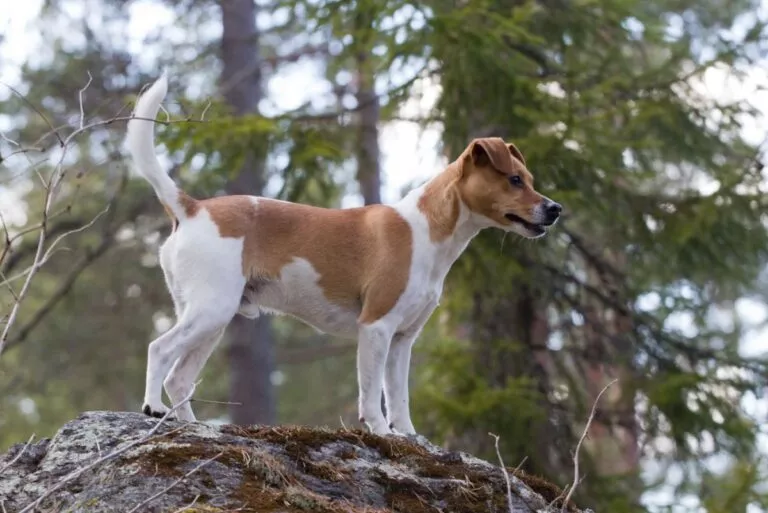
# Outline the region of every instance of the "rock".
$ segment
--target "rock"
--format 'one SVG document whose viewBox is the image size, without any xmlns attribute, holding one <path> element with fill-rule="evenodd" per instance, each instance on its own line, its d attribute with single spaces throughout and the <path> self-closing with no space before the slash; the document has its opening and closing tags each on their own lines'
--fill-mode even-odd
<svg viewBox="0 0 768 513">
<path fill-rule="evenodd" d="M 510 513 L 504 475 L 499 467 L 462 453 L 444 451 L 420 437 L 376 436 L 360 430 L 333 430 L 294 426 L 223 426 L 165 421 L 149 439 L 146 434 L 161 421 L 136 413 L 88 412 L 63 426 L 53 438 L 28 445 L 18 443 L 0 458 L 0 503 L 7 513 L 18 512 L 58 485 L 33 511 L 70 512 L 209 512 L 242 511 L 278 513 L 318 512 L 381 513 L 396 512 L 419 513 Z M 531 513 L 559 510 L 560 489 L 540 478 L 510 469 L 512 512 Z M 93 465 L 98 459 L 127 447 L 122 453 Z M 571 504 L 567 511 L 580 512 Z M 77 478 L 67 477 L 79 471 Z"/>
</svg>

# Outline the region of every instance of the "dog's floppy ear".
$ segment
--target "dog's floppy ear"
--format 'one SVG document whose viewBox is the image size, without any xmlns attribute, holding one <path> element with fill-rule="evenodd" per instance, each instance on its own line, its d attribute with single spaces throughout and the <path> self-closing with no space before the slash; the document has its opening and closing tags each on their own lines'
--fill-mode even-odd
<svg viewBox="0 0 768 513">
<path fill-rule="evenodd" d="M 509 150 L 510 153 L 516 158 L 525 166 L 527 166 L 525 159 L 521 151 L 512 143 L 508 143 L 507 146 Z"/>
<path fill-rule="evenodd" d="M 477 139 L 473 141 L 470 153 L 474 164 L 479 167 L 482 167 L 490 165 L 498 170 L 508 170 L 510 166 L 509 151 L 505 142 L 500 138 L 489 138 Z"/>
</svg>

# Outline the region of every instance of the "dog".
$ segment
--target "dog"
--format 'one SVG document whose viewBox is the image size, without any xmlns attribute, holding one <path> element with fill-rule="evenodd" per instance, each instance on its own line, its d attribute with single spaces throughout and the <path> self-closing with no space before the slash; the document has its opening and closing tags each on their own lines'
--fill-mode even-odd
<svg viewBox="0 0 768 513">
<path fill-rule="evenodd" d="M 154 121 L 168 88 L 165 72 L 138 100 L 127 127 L 126 146 L 138 173 L 149 182 L 173 221 L 172 231 L 159 250 L 160 262 L 177 317 L 176 324 L 149 344 L 143 413 L 160 418 L 169 411 L 162 401 L 163 387 L 175 406 L 191 394 L 193 384 L 233 317 L 237 314 L 253 319 L 264 313 L 286 313 L 327 334 L 357 340 L 357 375 L 359 390 L 359 419 L 373 434 L 417 434 L 410 416 L 408 382 L 412 346 L 440 301 L 444 280 L 452 265 L 479 231 L 492 227 L 533 239 L 543 236 L 561 215 L 563 206 L 534 190 L 533 178 L 518 147 L 494 137 L 476 139 L 440 173 L 393 204 L 341 209 L 329 209 L 255 196 L 233 195 L 197 200 L 184 193 L 162 167 L 155 153 Z M 179 420 L 196 420 L 188 400 L 174 412 Z M 384 389 L 387 419 L 382 412 L 380 397 Z"/>
</svg>

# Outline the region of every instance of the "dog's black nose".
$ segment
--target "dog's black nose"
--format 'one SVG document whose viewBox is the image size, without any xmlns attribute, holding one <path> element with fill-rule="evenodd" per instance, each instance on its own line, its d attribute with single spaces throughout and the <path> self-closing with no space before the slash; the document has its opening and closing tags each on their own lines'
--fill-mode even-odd
<svg viewBox="0 0 768 513">
<path fill-rule="evenodd" d="M 562 211 L 562 207 L 559 203 L 555 202 L 550 202 L 546 208 L 546 212 L 547 216 L 550 220 L 554 220 L 558 218 Z"/>
</svg>

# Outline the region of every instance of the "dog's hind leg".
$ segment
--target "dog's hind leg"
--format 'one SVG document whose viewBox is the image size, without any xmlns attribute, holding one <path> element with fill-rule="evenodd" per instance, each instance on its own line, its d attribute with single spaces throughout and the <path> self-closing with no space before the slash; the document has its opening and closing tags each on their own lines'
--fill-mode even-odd
<svg viewBox="0 0 768 513">
<path fill-rule="evenodd" d="M 174 295 L 178 294 L 183 302 L 183 308 L 175 325 L 149 345 L 143 411 L 152 416 L 163 416 L 167 410 L 162 401 L 163 385 L 167 378 L 169 397 L 177 404 L 188 392 L 192 382 L 212 352 L 222 332 L 237 312 L 245 281 L 238 267 L 206 262 L 200 258 L 187 269 L 175 267 L 172 279 L 176 288 Z M 190 419 L 194 417 L 188 404 L 178 416 Z M 169 372 L 175 363 L 180 373 L 170 378 Z"/>
<path fill-rule="evenodd" d="M 196 373 L 182 370 L 192 362 L 202 362 L 194 365 L 201 368 L 218 340 L 218 334 L 226 327 L 237 312 L 246 282 L 242 269 L 243 241 L 239 239 L 221 237 L 219 229 L 204 209 L 194 217 L 182 222 L 177 230 L 169 239 L 161 250 L 161 262 L 175 303 L 180 310 L 177 322 L 169 331 L 159 337 L 149 345 L 143 411 L 149 415 L 161 416 L 167 411 L 162 401 L 163 386 L 172 368 L 178 359 L 181 375 L 168 380 L 173 401 L 181 399 L 177 394 L 183 389 L 188 390 L 188 376 Z M 183 415 L 188 418 L 192 417 L 191 408 L 184 407 Z M 200 351 L 196 357 L 194 351 Z"/>
<path fill-rule="evenodd" d="M 178 360 L 183 368 L 185 360 L 192 361 L 196 359 L 191 353 L 201 351 L 209 355 L 218 341 L 217 335 L 225 328 L 237 311 L 238 301 L 222 297 L 219 301 L 208 302 L 204 305 L 188 303 L 176 325 L 159 337 L 149 345 L 143 412 L 152 416 L 161 417 L 168 411 L 162 402 L 163 383 L 173 364 Z M 174 388 L 172 400 L 179 402 L 183 397 L 175 396 L 176 389 Z M 198 366 L 202 368 L 204 361 Z M 185 416 L 189 417 L 189 410 Z"/>
<path fill-rule="evenodd" d="M 223 328 L 211 336 L 201 339 L 195 347 L 177 359 L 173 367 L 164 382 L 165 391 L 174 405 L 178 404 L 188 396 L 196 379 L 223 336 L 225 329 Z M 196 420 L 189 401 L 178 408 L 178 416 L 180 420 L 192 421 Z"/>
<path fill-rule="evenodd" d="M 173 272 L 173 258 L 175 250 L 174 243 L 175 232 L 162 244 L 159 250 L 159 254 L 160 266 L 162 270 L 168 290 L 172 298 L 176 320 L 177 322 L 184 308 L 185 303 L 181 294 L 177 288 L 177 284 Z"/>
</svg>

